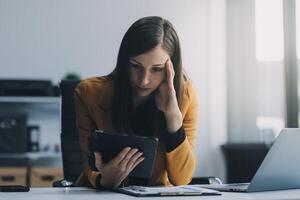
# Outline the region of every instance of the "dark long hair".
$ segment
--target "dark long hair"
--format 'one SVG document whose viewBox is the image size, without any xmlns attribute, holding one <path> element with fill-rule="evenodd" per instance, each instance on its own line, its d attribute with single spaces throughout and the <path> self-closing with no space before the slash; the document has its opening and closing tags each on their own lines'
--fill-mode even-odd
<svg viewBox="0 0 300 200">
<path fill-rule="evenodd" d="M 108 75 L 114 79 L 114 95 L 112 105 L 112 120 L 114 128 L 119 131 L 131 132 L 130 121 L 130 117 L 133 110 L 132 102 L 131 87 L 129 76 L 129 61 L 131 58 L 147 52 L 159 45 L 168 53 L 173 64 L 175 73 L 174 82 L 174 86 L 176 93 L 178 103 L 181 103 L 182 87 L 185 77 L 183 73 L 180 46 L 178 36 L 172 24 L 167 20 L 157 16 L 148 16 L 150 17 L 145 17 L 138 20 L 128 29 L 123 38 L 120 47 L 116 66 L 112 73 Z"/>
</svg>

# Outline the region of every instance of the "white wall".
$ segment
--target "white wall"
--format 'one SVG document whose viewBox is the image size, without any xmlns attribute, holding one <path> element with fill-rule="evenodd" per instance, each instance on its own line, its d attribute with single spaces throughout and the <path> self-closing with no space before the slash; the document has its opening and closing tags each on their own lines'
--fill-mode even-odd
<svg viewBox="0 0 300 200">
<path fill-rule="evenodd" d="M 111 72 L 115 64 L 120 42 L 127 28 L 136 20 L 141 17 L 151 15 L 160 15 L 170 20 L 176 27 L 181 41 L 183 56 L 183 64 L 198 91 L 200 106 L 198 140 L 197 144 L 198 164 L 196 176 L 215 175 L 224 178 L 224 170 L 219 145 L 226 142 L 226 95 L 225 90 L 226 86 L 225 73 L 225 23 L 226 19 L 225 8 L 225 0 L 190 0 L 186 1 L 176 0 L 154 1 L 140 0 L 47 0 L 0 0 L 0 78 L 49 78 L 56 84 L 68 72 L 77 72 L 84 78 L 92 76 L 104 75 Z"/>
<path fill-rule="evenodd" d="M 127 29 L 134 21 L 143 16 L 152 15 L 159 15 L 164 16 L 174 23 L 177 28 L 183 44 L 183 48 L 194 46 L 195 42 L 199 45 L 191 51 L 186 56 L 186 65 L 196 65 L 202 61 L 191 62 L 191 58 L 195 58 L 195 53 L 204 50 L 206 41 L 205 37 L 206 32 L 204 28 L 207 17 L 207 13 L 206 9 L 209 4 L 205 1 L 197 1 L 193 0 L 188 3 L 178 1 L 137 1 L 129 0 L 125 1 L 111 0 L 90 0 L 86 1 L 74 0 L 31 0 L 27 1 L 17 0 L 0 0 L 0 21 L 1 27 L 0 32 L 1 36 L 0 41 L 0 59 L 1 73 L 0 77 L 6 77 L 51 78 L 54 82 L 58 82 L 65 73 L 70 71 L 79 72 L 83 77 L 87 77 L 97 75 L 102 75 L 110 72 L 115 65 L 118 50 L 121 39 Z"/>
</svg>

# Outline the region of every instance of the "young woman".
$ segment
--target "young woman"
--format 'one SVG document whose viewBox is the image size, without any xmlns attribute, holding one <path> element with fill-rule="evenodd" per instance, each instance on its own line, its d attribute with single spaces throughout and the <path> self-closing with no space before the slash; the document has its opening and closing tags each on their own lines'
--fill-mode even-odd
<svg viewBox="0 0 300 200">
<path fill-rule="evenodd" d="M 122 41 L 119 51 L 117 64 L 113 72 L 107 76 L 91 78 L 83 81 L 78 85 L 75 91 L 76 113 L 76 118 L 82 150 L 84 155 L 84 170 L 77 182 L 77 186 L 88 185 L 95 187 L 117 187 L 122 184 L 157 185 L 176 185 L 189 184 L 196 166 L 195 145 L 197 121 L 197 99 L 191 84 L 183 73 L 179 41 L 176 31 L 170 22 L 160 17 L 154 16 L 140 19 L 129 28 Z M 139 180 L 128 175 L 144 158 L 141 152 L 136 149 L 128 147 L 124 148 L 117 156 L 107 163 L 102 162 L 101 152 L 95 152 L 95 165 L 99 171 L 92 171 L 88 164 L 88 138 L 93 129 L 100 129 L 108 131 L 118 131 L 123 133 L 159 137 L 159 145 L 152 176 L 149 180 Z"/>
</svg>

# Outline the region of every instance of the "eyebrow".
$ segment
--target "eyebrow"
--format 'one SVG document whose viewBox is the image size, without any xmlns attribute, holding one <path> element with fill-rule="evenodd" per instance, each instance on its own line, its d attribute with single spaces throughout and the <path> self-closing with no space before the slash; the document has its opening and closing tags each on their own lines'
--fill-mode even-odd
<svg viewBox="0 0 300 200">
<path fill-rule="evenodd" d="M 142 66 L 143 66 L 143 65 L 134 59 L 132 59 L 134 58 L 130 59 L 130 61 L 133 61 L 138 64 Z M 159 64 L 154 64 L 151 66 L 160 66 L 165 64 L 166 63 L 163 63 Z"/>
</svg>

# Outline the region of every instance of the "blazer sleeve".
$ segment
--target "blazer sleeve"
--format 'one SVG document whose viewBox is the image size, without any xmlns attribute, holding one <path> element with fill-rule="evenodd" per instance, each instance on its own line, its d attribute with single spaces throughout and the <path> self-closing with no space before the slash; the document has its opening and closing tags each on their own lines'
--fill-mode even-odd
<svg viewBox="0 0 300 200">
<path fill-rule="evenodd" d="M 75 102 L 76 120 L 76 124 L 79 131 L 79 139 L 83 155 L 84 173 L 87 177 L 91 185 L 95 188 L 96 186 L 96 179 L 97 177 L 100 173 L 96 171 L 92 171 L 89 165 L 88 150 L 88 139 L 92 130 L 94 130 L 96 126 L 90 114 L 88 107 L 86 91 L 87 91 L 86 85 L 81 82 L 76 88 L 74 94 Z"/>
<path fill-rule="evenodd" d="M 183 118 L 183 125 L 184 131 L 186 136 L 183 142 L 176 148 L 170 152 L 166 152 L 166 159 L 167 163 L 166 164 L 169 181 L 174 185 L 183 185 L 188 184 L 191 180 L 193 176 L 194 172 L 196 168 L 196 155 L 195 150 L 196 134 L 197 124 L 198 104 L 197 97 L 195 92 L 190 83 L 187 88 L 187 96 L 188 96 L 186 112 Z"/>
</svg>

